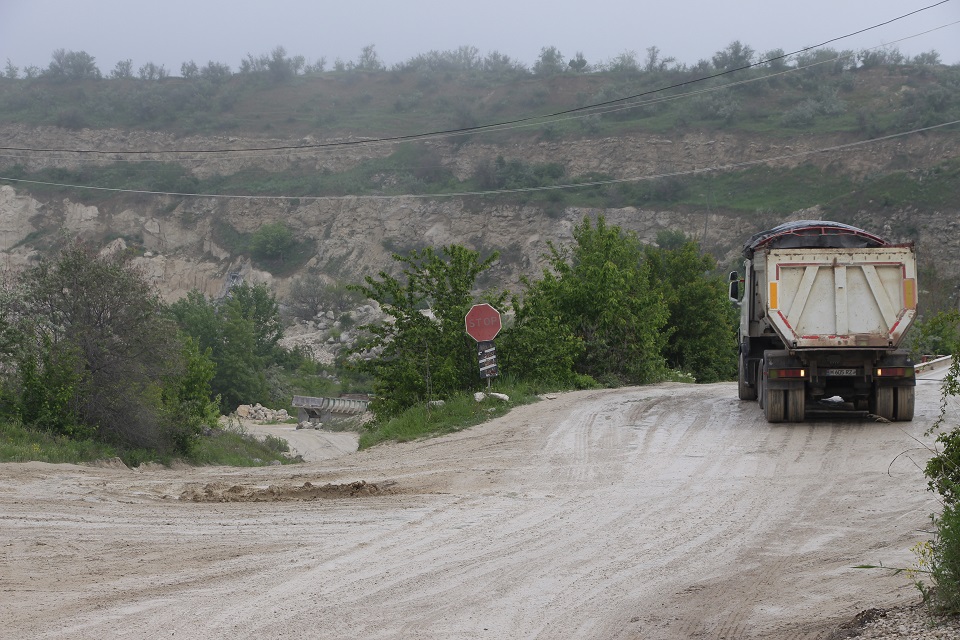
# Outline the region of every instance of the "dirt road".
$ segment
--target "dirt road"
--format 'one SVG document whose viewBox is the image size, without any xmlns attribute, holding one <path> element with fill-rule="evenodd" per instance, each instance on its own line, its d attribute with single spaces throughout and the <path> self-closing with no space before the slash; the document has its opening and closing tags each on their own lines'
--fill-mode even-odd
<svg viewBox="0 0 960 640">
<path fill-rule="evenodd" d="M 858 419 L 823 419 L 800 425 L 768 425 L 755 404 L 737 401 L 735 385 L 676 385 L 572 393 L 514 410 L 510 415 L 458 434 L 418 443 L 393 445 L 294 467 L 134 470 L 37 464 L 0 464 L 0 636 L 20 638 L 474 638 L 817 639 L 864 608 L 916 601 L 917 593 L 906 577 L 850 568 L 862 562 L 907 565 L 935 506 L 917 467 L 926 457 L 916 441 L 937 413 L 938 386 L 927 381 L 919 386 L 917 420 L 906 424 L 886 424 Z"/>
</svg>

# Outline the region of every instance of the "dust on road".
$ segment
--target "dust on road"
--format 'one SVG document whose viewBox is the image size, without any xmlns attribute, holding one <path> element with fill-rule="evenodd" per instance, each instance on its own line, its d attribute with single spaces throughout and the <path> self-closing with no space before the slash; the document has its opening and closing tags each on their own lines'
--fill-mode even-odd
<svg viewBox="0 0 960 640">
<path fill-rule="evenodd" d="M 176 637 L 181 638 L 634 638 L 671 640 L 691 637 L 817 639 L 863 609 L 916 601 L 917 592 L 906 577 L 850 568 L 863 562 L 907 566 L 936 506 L 919 470 L 927 456 L 919 443 L 938 409 L 938 386 L 921 382 L 915 422 L 894 424 L 856 418 L 769 425 L 755 404 L 737 401 L 735 384 L 658 386 L 561 394 L 467 431 L 421 442 L 385 446 L 300 465 L 251 469 L 195 468 L 132 470 L 32 463 L 0 465 L 0 630 L 16 638 Z"/>
</svg>

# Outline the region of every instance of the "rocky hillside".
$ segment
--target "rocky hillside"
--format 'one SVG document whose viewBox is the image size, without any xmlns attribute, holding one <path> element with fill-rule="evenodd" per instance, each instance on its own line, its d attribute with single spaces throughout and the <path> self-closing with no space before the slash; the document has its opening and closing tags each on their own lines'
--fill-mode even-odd
<svg viewBox="0 0 960 640">
<path fill-rule="evenodd" d="M 19 178 L 0 182 L 0 267 L 15 272 L 71 236 L 80 236 L 105 247 L 134 249 L 141 267 L 169 300 L 195 289 L 217 296 L 231 277 L 271 283 L 282 299 L 293 279 L 307 272 L 346 282 L 393 267 L 391 253 L 453 243 L 502 254 L 484 286 L 515 289 L 522 275 L 538 275 L 549 243 L 565 244 L 582 217 L 599 215 L 653 243 L 660 230 L 683 230 L 716 257 L 721 268 L 735 267 L 742 242 L 752 234 L 789 219 L 836 218 L 900 241 L 916 241 L 929 281 L 937 283 L 939 297 L 956 294 L 953 282 L 960 282 L 960 207 L 955 198 L 960 172 L 960 139 L 956 127 L 871 141 L 862 131 L 807 129 L 752 130 L 742 115 L 743 126 L 693 125 L 664 127 L 625 126 L 590 134 L 444 138 L 419 142 L 420 171 L 441 172 L 449 184 L 466 184 L 491 167 L 511 162 L 527 167 L 562 166 L 560 184 L 597 179 L 612 184 L 664 183 L 668 193 L 628 202 L 608 194 L 596 202 L 573 196 L 575 189 L 561 189 L 559 197 L 494 196 L 399 188 L 406 184 L 388 168 L 367 172 L 360 185 L 373 185 L 379 191 L 279 198 L 215 188 L 223 176 L 249 181 L 293 175 L 339 176 L 388 161 L 397 150 L 396 144 L 335 144 L 364 142 L 348 136 L 265 137 L 250 131 L 233 135 L 187 135 L 159 130 L 61 127 L 0 120 L 0 139 L 8 150 L 0 160 L 0 176 Z M 282 224 L 297 239 L 298 255 L 271 263 L 255 259 L 246 240 L 269 224 Z M 137 188 L 142 173 L 172 171 L 178 171 L 173 188 Z M 104 185 L 107 177 L 126 191 L 90 191 L 37 183 Z M 910 87 L 873 87 L 893 103 Z M 207 193 L 233 197 L 177 195 L 173 193 Z M 115 181 L 119 165 L 129 179 Z"/>
</svg>

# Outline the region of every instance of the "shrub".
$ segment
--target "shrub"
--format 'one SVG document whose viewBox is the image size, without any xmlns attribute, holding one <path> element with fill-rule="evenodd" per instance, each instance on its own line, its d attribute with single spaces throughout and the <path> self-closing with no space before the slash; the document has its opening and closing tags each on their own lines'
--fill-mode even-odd
<svg viewBox="0 0 960 640">
<path fill-rule="evenodd" d="M 945 614 L 960 615 L 960 424 L 947 431 L 941 431 L 936 440 L 943 448 L 928 461 L 924 473 L 929 479 L 929 488 L 940 495 L 944 505 L 942 513 L 933 519 L 936 531 L 929 560 L 931 573 L 936 583 L 936 588 L 932 593 L 937 610 Z M 955 352 L 950 369 L 944 380 L 941 395 L 941 409 L 939 417 L 930 431 L 943 428 L 950 398 L 960 395 L 960 356 Z"/>
<path fill-rule="evenodd" d="M 251 253 L 254 257 L 262 259 L 278 259 L 282 262 L 284 255 L 297 243 L 291 230 L 282 223 L 278 222 L 264 225 L 251 235 L 250 242 Z"/>
<path fill-rule="evenodd" d="M 945 506 L 942 514 L 934 519 L 936 534 L 931 546 L 930 570 L 937 587 L 933 594 L 934 603 L 938 612 L 947 615 L 960 615 L 960 504 L 954 503 Z"/>
<path fill-rule="evenodd" d="M 0 315 L 10 327 L 5 334 L 14 338 L 6 345 L 12 367 L 5 368 L 4 393 L 23 424 L 70 437 L 92 437 L 126 447 L 185 452 L 202 424 L 211 422 L 207 404 L 187 401 L 189 397 L 210 395 L 202 369 L 206 365 L 199 353 L 186 353 L 156 291 L 127 263 L 124 254 L 105 258 L 82 244 L 72 244 L 52 260 L 45 260 L 22 275 L 18 295 L 4 297 L 6 308 Z"/>
</svg>

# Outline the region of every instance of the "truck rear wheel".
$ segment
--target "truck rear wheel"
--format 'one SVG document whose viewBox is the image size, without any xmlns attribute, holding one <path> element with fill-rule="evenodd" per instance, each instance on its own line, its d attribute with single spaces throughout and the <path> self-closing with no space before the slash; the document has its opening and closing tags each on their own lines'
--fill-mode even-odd
<svg viewBox="0 0 960 640">
<path fill-rule="evenodd" d="M 783 422 L 785 414 L 786 394 L 786 390 L 774 389 L 765 389 L 764 413 L 767 421 L 771 423 L 776 423 Z"/>
<path fill-rule="evenodd" d="M 896 393 L 895 404 L 895 419 L 898 421 L 913 421 L 915 402 L 915 387 L 899 387 L 895 389 Z"/>
<path fill-rule="evenodd" d="M 738 360 L 738 393 L 740 400 L 750 401 L 758 399 L 758 394 L 756 386 L 752 387 L 747 384 L 747 370 L 748 364 L 742 356 Z"/>
<path fill-rule="evenodd" d="M 894 412 L 894 393 L 895 389 L 891 387 L 881 387 L 874 390 L 872 414 L 891 421 L 895 419 Z"/>
<path fill-rule="evenodd" d="M 786 418 L 788 422 L 803 422 L 805 415 L 805 388 L 799 388 L 797 389 L 791 389 L 786 392 L 786 398 L 787 402 L 786 409 L 787 413 Z"/>
</svg>

